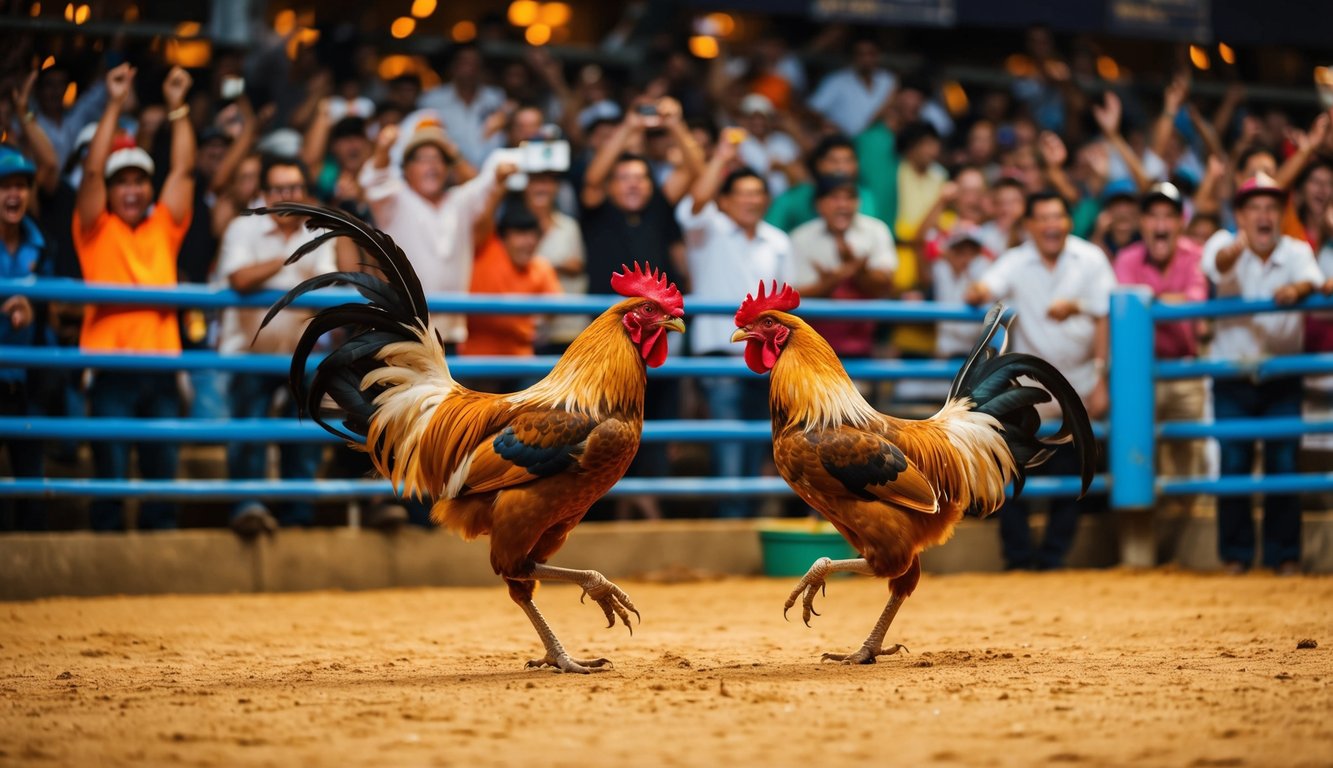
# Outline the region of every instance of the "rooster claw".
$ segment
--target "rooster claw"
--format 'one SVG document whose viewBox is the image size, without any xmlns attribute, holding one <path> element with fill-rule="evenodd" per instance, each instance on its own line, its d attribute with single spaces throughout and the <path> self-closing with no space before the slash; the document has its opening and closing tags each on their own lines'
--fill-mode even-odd
<svg viewBox="0 0 1333 768">
<path fill-rule="evenodd" d="M 614 666 L 610 660 L 603 658 L 584 660 L 577 660 L 570 657 L 567 653 L 562 652 L 556 655 L 548 654 L 542 659 L 529 660 L 525 665 L 525 669 L 537 669 L 549 666 L 553 668 L 556 673 L 563 673 L 590 674 L 594 671 L 604 671 L 605 668 Z"/>
<path fill-rule="evenodd" d="M 891 647 L 874 650 L 864 646 L 852 654 L 845 654 L 823 653 L 820 661 L 835 661 L 846 665 L 855 664 L 875 664 L 877 656 L 884 656 L 896 654 L 899 650 L 910 653 L 906 647 L 901 644 L 896 644 Z"/>
<path fill-rule="evenodd" d="M 585 602 L 585 598 L 590 597 L 601 607 L 608 621 L 608 628 L 615 627 L 617 617 L 633 636 L 633 627 L 629 620 L 629 614 L 633 613 L 640 624 L 641 615 L 625 591 L 599 574 L 592 571 L 593 577 L 583 585 L 583 593 L 580 597 L 580 603 Z"/>
<path fill-rule="evenodd" d="M 826 596 L 826 577 L 829 571 L 832 560 L 827 557 L 822 557 L 813 564 L 789 596 L 784 605 L 784 618 L 788 617 L 787 613 L 795 604 L 798 599 L 804 592 L 802 616 L 804 624 L 809 628 L 811 616 L 821 615 L 814 609 L 814 600 L 817 594 Z"/>
</svg>

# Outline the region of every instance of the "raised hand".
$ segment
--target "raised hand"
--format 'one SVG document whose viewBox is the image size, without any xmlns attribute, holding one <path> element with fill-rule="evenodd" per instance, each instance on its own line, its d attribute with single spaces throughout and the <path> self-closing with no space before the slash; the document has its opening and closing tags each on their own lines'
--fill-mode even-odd
<svg viewBox="0 0 1333 768">
<path fill-rule="evenodd" d="M 108 72 L 106 78 L 106 86 L 109 100 L 118 104 L 123 103 L 129 96 L 137 70 L 126 63 L 122 63 Z"/>
<path fill-rule="evenodd" d="M 1093 115 L 1099 127 L 1105 135 L 1112 136 L 1118 133 L 1123 109 L 1120 99 L 1115 93 L 1108 91 L 1105 96 L 1104 104 L 1100 105 L 1094 104 L 1092 108 Z"/>
<path fill-rule="evenodd" d="M 1174 76 L 1164 91 L 1164 112 L 1173 116 L 1179 112 L 1188 96 L 1190 87 L 1190 80 L 1188 74 L 1183 73 Z"/>
<path fill-rule="evenodd" d="M 1050 131 L 1043 131 L 1039 138 L 1038 146 L 1043 160 L 1048 168 L 1062 168 L 1066 164 L 1068 157 L 1067 147 L 1058 135 Z"/>
<path fill-rule="evenodd" d="M 175 65 L 171 70 L 163 84 L 163 92 L 164 100 L 168 109 L 175 109 L 183 105 L 186 97 L 193 82 L 191 77 L 185 69 Z"/>
</svg>

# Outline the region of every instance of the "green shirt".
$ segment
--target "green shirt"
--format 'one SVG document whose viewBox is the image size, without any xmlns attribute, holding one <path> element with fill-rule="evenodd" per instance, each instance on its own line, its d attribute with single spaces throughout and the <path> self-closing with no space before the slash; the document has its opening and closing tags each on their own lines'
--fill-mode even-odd
<svg viewBox="0 0 1333 768">
<path fill-rule="evenodd" d="M 855 144 L 860 170 L 860 176 L 863 188 L 868 189 L 881 219 L 887 222 L 891 228 L 895 226 L 898 210 L 898 159 L 895 134 L 882 122 L 877 122 L 856 137 Z"/>
<path fill-rule="evenodd" d="M 815 207 L 815 188 L 813 183 L 806 182 L 789 189 L 774 200 L 764 220 L 788 233 L 801 225 L 819 217 Z M 883 220 L 873 193 L 866 185 L 859 185 L 859 213 Z"/>
</svg>

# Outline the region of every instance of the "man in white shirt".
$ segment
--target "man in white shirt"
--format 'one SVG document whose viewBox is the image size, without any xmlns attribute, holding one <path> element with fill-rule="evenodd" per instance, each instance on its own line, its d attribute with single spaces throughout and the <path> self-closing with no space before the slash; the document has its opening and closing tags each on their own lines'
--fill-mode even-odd
<svg viewBox="0 0 1333 768">
<path fill-rule="evenodd" d="M 295 264 L 286 264 L 287 257 L 319 234 L 305 229 L 303 218 L 271 216 L 237 216 L 225 230 L 219 252 L 218 275 L 240 294 L 268 289 L 289 290 L 310 277 L 340 269 L 357 271 L 358 254 L 354 245 L 346 239 L 327 242 Z M 313 311 L 291 307 L 281 311 L 262 332 L 258 332 L 265 313 L 262 309 L 227 308 L 223 313 L 219 349 L 223 354 L 260 353 L 290 355 Z M 269 416 L 276 396 L 286 394 L 287 376 L 283 374 L 236 373 L 229 386 L 232 418 L 249 419 Z M 277 520 L 260 501 L 252 499 L 239 502 L 233 510 L 231 525 L 239 535 L 248 538 L 262 532 L 272 532 L 279 525 L 310 525 L 314 506 L 308 501 L 292 502 L 280 510 Z M 266 204 L 309 201 L 305 168 L 295 159 L 268 158 L 261 172 L 262 193 Z M 280 444 L 280 476 L 286 479 L 312 479 L 316 476 L 322 455 L 322 443 Z M 267 478 L 267 444 L 239 441 L 228 446 L 228 472 L 231 479 Z M 283 401 L 282 416 L 297 417 L 298 405 L 288 397 Z"/>
<path fill-rule="evenodd" d="M 776 111 L 771 101 L 763 94 L 751 93 L 742 98 L 740 109 L 742 125 L 747 132 L 746 139 L 739 145 L 739 155 L 742 163 L 764 176 L 769 188 L 769 196 L 776 197 L 784 193 L 789 187 L 789 175 L 792 166 L 800 162 L 802 153 L 799 144 L 789 135 L 773 128 Z"/>
<path fill-rule="evenodd" d="M 1239 296 L 1248 299 L 1271 299 L 1281 305 L 1297 304 L 1324 281 L 1307 242 L 1281 234 L 1281 221 L 1287 193 L 1270 177 L 1261 173 L 1242 183 L 1233 200 L 1239 232 L 1235 235 L 1223 230 L 1213 235 L 1204 246 L 1202 269 L 1216 288 L 1218 297 Z M 1210 356 L 1217 359 L 1242 360 L 1300 353 L 1303 347 L 1303 315 L 1297 312 L 1277 312 L 1218 319 Z M 1247 379 L 1214 379 L 1214 414 L 1218 419 L 1300 416 L 1303 379 L 1293 376 L 1254 381 Z M 1301 545 L 1301 509 L 1298 495 L 1266 495 L 1264 502 L 1262 564 L 1283 574 L 1299 572 Z M 1220 557 L 1229 573 L 1241 574 L 1255 563 L 1255 535 L 1249 496 L 1226 496 L 1218 499 L 1218 544 Z M 1254 440 L 1221 440 L 1221 472 L 1225 475 L 1250 475 L 1253 470 Z M 1289 474 L 1296 472 L 1298 439 L 1264 440 L 1264 473 Z"/>
<path fill-rule="evenodd" d="M 880 48 L 874 40 L 867 38 L 853 43 L 853 65 L 832 73 L 825 78 L 810 99 L 809 106 L 849 137 L 855 137 L 869 126 L 895 88 L 897 79 L 892 73 L 880 66 Z"/>
<path fill-rule="evenodd" d="M 750 168 L 731 169 L 738 153 L 735 143 L 720 141 L 708 165 L 676 208 L 676 217 L 683 231 L 693 296 L 702 299 L 735 301 L 735 297 L 752 293 L 760 281 L 793 282 L 791 242 L 785 233 L 762 220 L 771 201 L 764 179 Z M 712 419 L 767 419 L 767 380 L 753 377 L 702 379 Z M 729 316 L 707 315 L 694 319 L 691 334 L 692 350 L 699 355 L 738 355 L 742 351 L 729 342 L 735 326 Z M 726 442 L 713 447 L 714 474 L 723 477 L 756 477 L 767 448 Z M 719 505 L 719 516 L 740 517 L 751 514 L 752 504 L 730 500 Z"/>
<path fill-rule="evenodd" d="M 486 119 L 505 105 L 505 96 L 502 89 L 482 83 L 483 60 L 479 51 L 474 45 L 464 45 L 455 50 L 450 66 L 450 82 L 427 91 L 418 100 L 418 108 L 435 110 L 448 133 L 457 144 L 458 150 L 473 166 L 479 167 L 494 144 L 486 133 Z"/>
<path fill-rule="evenodd" d="M 1025 212 L 1029 241 L 1004 253 L 965 294 L 966 303 L 977 305 L 1001 300 L 1017 311 L 1011 330 L 1013 351 L 1038 355 L 1061 371 L 1081 397 L 1092 420 L 1100 419 L 1108 409 L 1105 369 L 1109 338 L 1107 317 L 1110 294 L 1117 281 L 1110 263 L 1098 247 L 1070 234 L 1072 224 L 1067 201 L 1054 192 L 1039 192 L 1028 196 Z M 1048 570 L 1062 568 L 1078 526 L 1079 502 L 1072 498 L 1058 498 L 1050 503 L 1044 542 L 1033 549 L 1026 501 L 1010 501 L 1002 508 L 1000 525 L 1006 568 Z M 1078 474 L 1076 456 L 1066 445 L 1035 473 L 1066 476 Z M 1050 401 L 1037 408 L 1044 418 L 1059 416 L 1059 407 Z"/>
<path fill-rule="evenodd" d="M 470 285 L 474 257 L 473 226 L 487 209 L 489 195 L 495 187 L 517 169 L 512 163 L 487 162 L 476 177 L 460 185 L 451 185 L 451 173 L 459 158 L 459 151 L 441 127 L 422 122 L 404 146 L 400 175 L 390 164 L 390 152 L 398 137 L 397 126 L 386 126 L 378 133 L 374 155 L 362 168 L 358 176 L 377 227 L 391 236 L 412 263 L 427 294 L 444 292 L 466 293 Z M 442 335 L 447 352 L 467 337 L 464 315 L 431 313 L 432 326 Z"/>
<path fill-rule="evenodd" d="M 884 221 L 859 213 L 860 195 L 856 176 L 822 176 L 815 181 L 815 207 L 820 217 L 800 226 L 791 232 L 795 285 L 802 296 L 855 300 L 889 298 L 893 289 L 893 280 L 898 261 L 892 235 Z M 813 326 L 842 358 L 869 358 L 873 352 L 875 322 L 861 320 L 814 321 Z"/>
</svg>

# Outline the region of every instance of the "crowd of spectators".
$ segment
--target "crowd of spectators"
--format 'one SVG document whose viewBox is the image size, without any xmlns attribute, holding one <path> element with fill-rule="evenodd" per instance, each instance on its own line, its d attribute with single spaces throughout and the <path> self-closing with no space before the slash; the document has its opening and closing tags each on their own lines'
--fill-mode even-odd
<svg viewBox="0 0 1333 768">
<path fill-rule="evenodd" d="M 490 59 L 471 43 L 386 81 L 375 72 L 373 47 L 348 41 L 333 58 L 285 39 L 215 53 L 210 66 L 187 72 L 148 52 L 109 47 L 93 71 L 60 61 L 8 73 L 0 100 L 0 275 L 49 275 L 137 285 L 213 283 L 244 291 L 288 288 L 314 271 L 360 267 L 343 245 L 292 266 L 282 260 L 309 237 L 294 219 L 237 217 L 243 209 L 283 200 L 315 201 L 352 211 L 390 234 L 412 261 L 427 292 L 608 294 L 610 274 L 624 261 L 648 260 L 695 297 L 731 301 L 774 278 L 812 297 L 984 303 L 1002 299 L 1020 310 L 1012 346 L 1047 357 L 1069 376 L 1095 420 L 1107 412 L 1107 304 L 1116 282 L 1148 285 L 1161 302 L 1240 294 L 1293 303 L 1333 282 L 1333 143 L 1328 112 L 1260 110 L 1236 84 L 1219 99 L 1195 98 L 1188 71 L 1156 73 L 1167 86 L 1154 96 L 1127 79 L 1103 80 L 1095 70 L 1071 69 L 1043 29 L 1028 35 L 1028 73 L 1005 87 L 975 88 L 964 105 L 945 98 L 933 71 L 892 72 L 876 35 L 831 27 L 819 39 L 848 54 L 838 67 L 820 67 L 774 34 L 726 47 L 711 60 L 668 49 L 627 74 L 559 61 L 541 47 Z M 287 352 L 302 318 L 294 313 L 256 338 L 253 313 L 43 305 L 5 296 L 0 342 L 123 351 Z M 151 374 L 97 371 L 31 385 L 19 369 L 0 368 L 5 413 L 244 417 L 293 412 L 279 377 Z M 1155 342 L 1159 357 L 1242 357 L 1333 348 L 1330 320 L 1293 314 L 1160 326 Z M 431 316 L 451 355 L 557 353 L 580 331 L 582 318 Z M 818 326 L 844 359 L 956 357 L 968 349 L 976 326 L 828 321 Z M 1302 381 L 1269 382 L 1162 383 L 1162 417 L 1236 416 L 1300 412 Z M 766 418 L 765 379 L 651 380 L 648 417 Z M 1010 567 L 1060 568 L 1071 543 L 1079 505 L 1055 503 L 1043 544 L 1031 544 L 1024 508 L 1007 509 L 1001 526 Z M 1286 570 L 1299 561 L 1299 507 L 1294 497 L 1270 497 L 1262 562 Z M 1252 567 L 1256 546 L 1246 507 L 1222 502 L 1220 555 L 1234 571 Z M 737 355 L 728 318 L 700 316 L 682 342 L 693 355 Z M 300 504 L 275 511 L 255 499 L 234 509 L 236 530 L 249 534 L 312 519 Z M 862 387 L 878 406 L 910 412 L 942 394 L 930 381 Z M 713 445 L 711 467 L 722 477 L 766 472 L 764 445 Z M 179 469 L 173 446 L 137 445 L 139 477 L 174 477 Z M 633 472 L 659 476 L 690 457 L 683 446 L 645 446 Z M 268 475 L 265 446 L 235 445 L 227 461 L 233 478 Z M 130 445 L 112 442 L 92 446 L 97 476 L 127 477 Z M 283 446 L 280 476 L 311 477 L 321 469 L 309 446 Z M 8 451 L 13 475 L 41 475 L 43 451 L 12 441 Z M 1247 473 L 1255 446 L 1232 440 L 1221 447 L 1223 472 Z M 1296 444 L 1269 440 L 1263 455 L 1267 471 L 1294 470 Z M 1173 472 L 1203 472 L 1203 451 L 1188 443 L 1165 459 Z M 94 529 L 125 528 L 120 506 L 104 501 L 91 512 Z M 174 526 L 172 508 L 144 504 L 137 527 Z M 41 527 L 40 512 L 23 503 L 8 512 L 7 525 Z M 660 516 L 655 499 L 637 499 L 618 512 Z M 723 502 L 720 516 L 754 515 L 753 503 Z M 389 505 L 384 519 L 401 523 L 402 509 Z M 1070 473 L 1059 453 L 1050 471 Z"/>
</svg>

